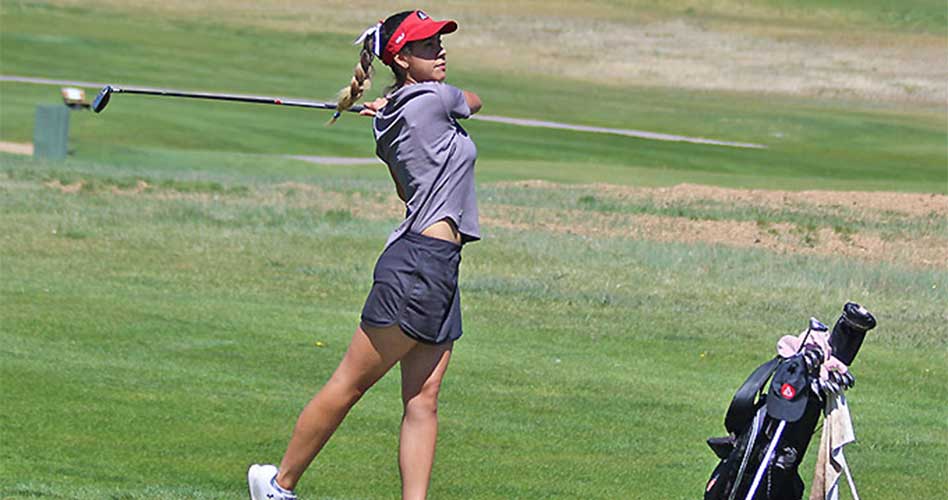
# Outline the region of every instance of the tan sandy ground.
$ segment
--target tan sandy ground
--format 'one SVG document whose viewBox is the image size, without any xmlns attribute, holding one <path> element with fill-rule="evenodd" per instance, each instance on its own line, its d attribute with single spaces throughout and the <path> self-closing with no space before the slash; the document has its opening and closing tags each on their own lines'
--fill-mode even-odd
<svg viewBox="0 0 948 500">
<path fill-rule="evenodd" d="M 648 214 L 607 213 L 577 208 L 526 207 L 486 201 L 481 204 L 481 223 L 488 231 L 490 227 L 577 235 L 592 238 L 606 237 L 681 243 L 702 243 L 743 248 L 757 248 L 777 253 L 834 256 L 948 269 L 948 234 L 924 232 L 908 237 L 893 238 L 866 230 L 841 233 L 832 227 L 800 228 L 791 223 L 762 224 L 752 221 L 730 220 L 707 220 Z M 844 206 L 861 219 L 875 219 L 898 214 L 908 220 L 917 217 L 948 218 L 948 196 L 927 194 L 812 191 L 800 192 L 730 189 L 683 184 L 667 188 L 638 188 L 609 185 L 595 185 L 596 194 L 605 197 L 647 197 L 672 206 L 697 200 L 720 201 L 759 205 L 777 208 L 790 204 L 805 207 Z M 157 200 L 192 199 L 209 202 L 272 206 L 291 206 L 311 209 L 318 213 L 330 210 L 348 210 L 354 217 L 370 220 L 396 219 L 404 212 L 402 203 L 392 194 L 365 195 L 357 193 L 347 194 L 326 190 L 319 186 L 299 183 L 286 183 L 255 191 L 248 196 L 233 196 L 210 193 L 183 193 L 157 189 L 140 180 L 135 187 L 127 189 L 109 188 L 111 195 L 130 196 L 147 196 Z M 546 189 L 572 190 L 586 194 L 591 186 L 564 186 L 541 181 L 513 183 L 523 190 Z M 81 192 L 83 182 L 65 185 L 53 180 L 45 185 L 64 193 Z"/>
<path fill-rule="evenodd" d="M 24 155 L 33 155 L 33 145 L 30 143 L 20 143 L 0 141 L 0 152 L 10 153 Z"/>
<path fill-rule="evenodd" d="M 761 248 L 783 254 L 791 253 L 851 257 L 874 261 L 906 262 L 922 266 L 948 268 L 948 238 L 929 236 L 911 240 L 899 239 L 887 239 L 872 233 L 838 234 L 833 228 L 819 228 L 813 233 L 800 231 L 795 224 L 779 223 L 762 226 L 755 222 L 727 220 L 694 220 L 690 218 L 650 215 L 606 214 L 572 210 L 528 209 L 521 207 L 495 205 L 486 207 L 483 219 L 484 225 L 526 230 L 535 230 L 592 237 L 619 237 L 655 241 L 716 244 L 725 246 Z"/>
<path fill-rule="evenodd" d="M 944 216 L 948 211 L 948 196 L 934 194 L 887 192 L 849 192 L 812 190 L 808 191 L 788 191 L 753 189 L 734 189 L 685 183 L 663 188 L 642 188 L 605 184 L 598 184 L 578 187 L 592 187 L 605 199 L 620 201 L 638 199 L 651 199 L 666 206 L 684 202 L 693 202 L 703 200 L 778 209 L 796 206 L 805 206 L 846 209 L 864 215 L 866 219 L 886 212 L 921 217 L 936 214 Z M 533 180 L 495 184 L 501 186 L 543 190 L 548 189 L 563 190 L 562 185 L 547 181 Z"/>
</svg>

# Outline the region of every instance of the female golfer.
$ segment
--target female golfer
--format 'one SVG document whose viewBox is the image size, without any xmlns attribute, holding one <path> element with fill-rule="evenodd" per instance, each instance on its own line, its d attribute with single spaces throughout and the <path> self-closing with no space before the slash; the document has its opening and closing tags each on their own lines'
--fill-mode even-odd
<svg viewBox="0 0 948 500">
<path fill-rule="evenodd" d="M 338 110 L 350 108 L 369 86 L 373 58 L 378 57 L 394 71 L 395 82 L 385 97 L 368 104 L 362 114 L 372 116 L 377 155 L 388 165 L 399 197 L 407 204 L 406 217 L 389 238 L 374 270 L 373 285 L 362 311 L 360 323 L 343 358 L 332 377 L 302 410 L 279 468 L 272 465 L 252 465 L 247 473 L 252 500 L 292 500 L 298 480 L 360 397 L 396 363 L 400 363 L 404 412 L 401 424 L 399 458 L 403 499 L 426 499 L 435 452 L 438 392 L 450 359 L 453 343 L 462 333 L 459 294 L 457 284 L 461 245 L 479 239 L 478 213 L 474 187 L 475 144 L 456 120 L 468 117 L 482 108 L 478 96 L 446 84 L 446 53 L 439 38 L 458 29 L 455 21 L 435 21 L 420 10 L 398 13 L 366 31 L 356 42 L 363 46 L 350 86 L 341 91 Z"/>
</svg>

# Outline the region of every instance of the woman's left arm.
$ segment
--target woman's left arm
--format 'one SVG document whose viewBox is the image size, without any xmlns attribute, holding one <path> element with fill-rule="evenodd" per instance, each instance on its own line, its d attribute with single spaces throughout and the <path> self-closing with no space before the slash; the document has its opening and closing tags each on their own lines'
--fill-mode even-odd
<svg viewBox="0 0 948 500">
<path fill-rule="evenodd" d="M 472 115 L 478 112 L 482 107 L 482 102 L 478 95 L 474 93 L 469 91 L 463 90 L 464 97 Z"/>
</svg>

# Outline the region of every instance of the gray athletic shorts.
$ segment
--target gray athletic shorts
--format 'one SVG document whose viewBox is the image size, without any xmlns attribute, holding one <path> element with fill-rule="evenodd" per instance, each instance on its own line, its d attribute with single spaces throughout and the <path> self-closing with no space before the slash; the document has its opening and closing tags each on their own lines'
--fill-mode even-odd
<svg viewBox="0 0 948 500">
<path fill-rule="evenodd" d="M 451 242 L 414 233 L 405 233 L 387 248 L 378 259 L 373 276 L 373 286 L 366 300 L 361 316 L 362 323 L 371 327 L 385 327 L 398 324 L 408 336 L 421 342 L 437 344 L 455 340 L 462 335 L 458 271 L 461 258 L 459 246 Z"/>
</svg>

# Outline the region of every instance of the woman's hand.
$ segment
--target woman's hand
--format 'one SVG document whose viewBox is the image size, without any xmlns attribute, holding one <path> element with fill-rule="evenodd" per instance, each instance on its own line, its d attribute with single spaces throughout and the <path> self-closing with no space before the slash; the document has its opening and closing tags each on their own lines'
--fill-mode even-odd
<svg viewBox="0 0 948 500">
<path fill-rule="evenodd" d="M 373 101 L 363 103 L 364 108 L 358 113 L 362 116 L 375 116 L 379 110 L 387 104 L 388 100 L 384 97 L 380 97 Z"/>
<path fill-rule="evenodd" d="M 482 103 L 478 95 L 472 92 L 464 90 L 463 93 L 466 101 L 471 111 L 472 115 L 478 112 L 482 107 Z"/>
</svg>

